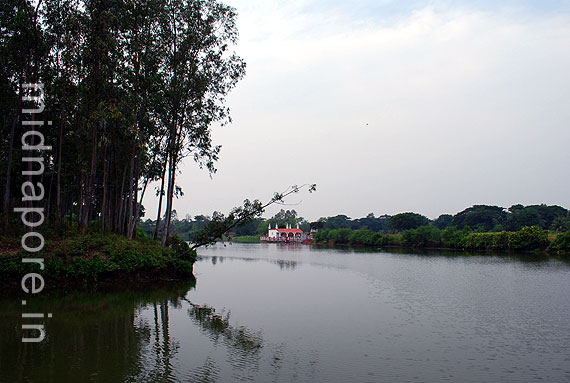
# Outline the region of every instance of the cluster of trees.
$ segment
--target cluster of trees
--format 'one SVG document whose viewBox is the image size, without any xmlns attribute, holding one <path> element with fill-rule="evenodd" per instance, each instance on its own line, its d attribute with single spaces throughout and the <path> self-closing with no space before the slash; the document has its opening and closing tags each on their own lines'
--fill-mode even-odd
<svg viewBox="0 0 570 383">
<path fill-rule="evenodd" d="M 517 231 L 526 226 L 536 226 L 546 230 L 551 230 L 560 232 L 570 230 L 570 216 L 568 210 L 558 205 L 549 206 L 543 204 L 530 206 L 517 205 L 511 206 L 508 210 L 498 206 L 480 205 L 474 205 L 454 215 L 445 214 L 441 215 L 435 220 L 431 220 L 421 214 L 410 212 L 397 214 L 393 216 L 385 215 L 376 218 L 371 212 L 366 218 L 352 219 L 344 215 L 340 215 L 320 219 L 310 224 L 316 228 L 329 230 L 345 228 L 354 230 L 363 229 L 384 233 L 400 233 L 406 230 L 414 229 L 424 226 L 432 226 L 440 230 L 450 227 L 461 229 L 467 226 L 471 231 L 484 232 Z"/>
<path fill-rule="evenodd" d="M 84 234 L 96 224 L 98 230 L 133 237 L 142 212 L 141 203 L 150 182 L 159 181 L 157 223 L 153 235 L 157 237 L 159 226 L 164 243 L 170 232 L 173 199 L 182 192 L 175 180 L 182 158 L 191 157 L 202 167 L 213 174 L 220 149 L 211 141 L 210 128 L 215 123 L 223 124 L 230 121 L 228 108 L 224 104 L 225 96 L 245 74 L 245 62 L 230 50 L 237 38 L 235 10 L 214 0 L 45 0 L 36 2 L 5 0 L 0 3 L 0 117 L 2 121 L 0 139 L 0 194 L 2 198 L 2 231 L 7 234 L 19 225 L 9 225 L 16 217 L 11 212 L 22 196 L 20 187 L 25 180 L 44 184 L 45 198 L 34 205 L 44 209 L 46 220 L 60 231 L 74 225 Z M 36 126 L 52 149 L 43 154 L 44 172 L 39 177 L 23 177 L 21 159 L 31 154 L 19 145 L 24 129 L 21 122 L 31 117 L 21 110 L 32 107 L 41 110 L 41 120 L 54 122 Z M 30 83 L 43 85 L 30 94 L 25 85 Z M 22 98 L 27 95 L 37 97 L 34 105 Z"/>
<path fill-rule="evenodd" d="M 299 217 L 295 210 L 286 210 L 282 209 L 272 217 L 268 219 L 252 217 L 243 223 L 233 227 L 228 235 L 240 237 L 266 235 L 270 224 L 273 228 L 278 224 L 282 229 L 288 224 L 295 228 L 298 223 L 301 230 L 310 231 L 310 223 L 302 217 Z M 172 216 L 171 232 L 176 234 L 183 239 L 193 242 L 199 234 L 216 220 L 223 216 L 220 212 L 214 211 L 211 216 L 197 215 L 193 217 L 187 215 L 182 219 L 178 218 L 176 210 L 174 210 Z M 156 229 L 156 220 L 148 219 L 139 223 L 139 228 L 143 230 L 146 235 L 152 236 Z"/>
<path fill-rule="evenodd" d="M 443 214 L 433 221 L 420 214 L 409 212 L 392 216 L 384 215 L 376 218 L 372 213 L 365 218 L 355 219 L 342 215 L 320 219 L 310 225 L 320 228 L 315 238 L 316 242 L 379 247 L 392 247 L 441 248 L 479 250 L 530 250 L 547 249 L 555 251 L 570 251 L 570 212 L 561 206 L 534 205 L 524 206 L 519 204 L 506 209 L 497 206 L 477 205 L 468 208 L 454 215 Z M 563 234 L 548 234 L 549 231 Z"/>
<path fill-rule="evenodd" d="M 552 235 L 538 226 L 526 226 L 517 231 L 485 232 L 475 232 L 466 227 L 461 230 L 451 227 L 441 230 L 432 225 L 406 230 L 398 234 L 385 234 L 365 229 L 352 230 L 347 228 L 337 229 L 325 229 L 318 232 L 315 237 L 317 243 L 331 243 L 336 244 L 376 247 L 439 248 L 471 250 L 492 250 L 496 251 L 513 250 L 535 250 L 570 251 L 570 231 Z"/>
</svg>

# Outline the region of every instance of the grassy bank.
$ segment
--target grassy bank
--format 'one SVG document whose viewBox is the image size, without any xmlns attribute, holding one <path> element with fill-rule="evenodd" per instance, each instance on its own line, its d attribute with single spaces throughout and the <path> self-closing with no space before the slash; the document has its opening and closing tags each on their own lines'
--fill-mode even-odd
<svg viewBox="0 0 570 383">
<path fill-rule="evenodd" d="M 247 236 L 240 236 L 236 237 L 231 240 L 232 242 L 241 243 L 260 243 L 260 237 L 255 235 L 249 235 Z"/>
<path fill-rule="evenodd" d="M 31 254 L 22 250 L 19 239 L 9 238 L 2 238 L 0 249 L 0 284 L 4 286 L 18 286 L 25 273 L 34 272 L 43 275 L 47 286 L 85 285 L 94 283 L 115 284 L 130 280 L 134 281 L 168 279 L 192 276 L 193 264 L 196 259 L 196 253 L 184 242 L 175 237 L 171 237 L 167 246 L 163 246 L 158 242 L 145 238 L 130 240 L 118 235 L 108 235 L 91 234 L 87 235 L 75 235 L 47 240 L 41 252 Z M 45 270 L 39 270 L 38 264 L 22 263 L 22 258 L 44 258 Z"/>
<path fill-rule="evenodd" d="M 481 233 L 472 231 L 467 228 L 460 230 L 453 228 L 448 228 L 440 230 L 432 226 L 423 226 L 416 229 L 406 230 L 398 234 L 384 234 L 364 229 L 359 230 L 343 229 L 323 230 L 317 233 L 315 239 L 317 243 L 322 243 L 385 248 L 393 247 L 412 248 L 441 248 L 461 250 L 518 251 L 543 251 L 558 253 L 570 252 L 570 231 L 562 233 L 552 233 L 535 226 L 529 227 L 524 227 L 520 230 L 511 232 L 506 231 Z"/>
</svg>

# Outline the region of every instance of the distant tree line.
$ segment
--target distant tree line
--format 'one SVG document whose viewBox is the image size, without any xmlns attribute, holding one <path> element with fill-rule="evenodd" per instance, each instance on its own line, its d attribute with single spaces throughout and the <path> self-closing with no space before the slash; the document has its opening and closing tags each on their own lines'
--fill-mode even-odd
<svg viewBox="0 0 570 383">
<path fill-rule="evenodd" d="M 311 222 L 299 216 L 295 210 L 282 210 L 270 218 L 255 218 L 242 225 L 235 226 L 228 235 L 234 237 L 266 235 L 270 224 L 273 228 L 277 224 L 283 229 L 288 224 L 295 228 L 298 223 L 301 230 L 307 232 L 313 228 L 319 230 L 318 239 L 322 242 L 332 241 L 338 244 L 354 244 L 376 246 L 407 246 L 432 247 L 443 246 L 455 248 L 464 248 L 466 238 L 468 234 L 491 232 L 516 232 L 526 227 L 537 227 L 544 231 L 564 232 L 570 230 L 570 217 L 568 209 L 558 206 L 542 205 L 515 205 L 507 209 L 496 206 L 475 205 L 454 215 L 444 214 L 433 220 L 417 213 L 407 212 L 394 215 L 382 215 L 377 217 L 372 213 L 362 218 L 352 219 L 345 215 L 327 217 Z M 214 212 L 211 216 L 197 215 L 193 217 L 188 215 L 180 220 L 174 210 L 172 224 L 172 231 L 188 241 L 192 241 L 194 234 L 199 232 L 222 213 Z M 139 222 L 139 227 L 149 236 L 156 230 L 156 221 L 149 219 Z M 477 248 L 482 247 L 473 242 L 477 236 L 471 236 L 469 248 Z"/>
<path fill-rule="evenodd" d="M 533 250 L 570 251 L 570 218 L 568 210 L 559 206 L 548 206 L 543 204 L 526 206 L 520 205 L 511 206 L 508 210 L 497 206 L 475 205 L 454 215 L 442 215 L 433 221 L 417 213 L 404 213 L 376 218 L 371 214 L 364 219 L 352 220 L 345 216 L 338 216 L 320 219 L 316 224 L 321 228 L 315 237 L 317 242 L 324 243 L 378 247 L 441 248 L 473 250 Z"/>
<path fill-rule="evenodd" d="M 363 246 L 379 248 L 399 247 L 408 248 L 420 248 L 469 250 L 512 251 L 526 251 L 545 250 L 555 252 L 570 252 L 570 231 L 559 233 L 548 232 L 537 226 L 526 226 L 517 231 L 485 232 L 475 232 L 466 227 L 461 230 L 451 227 L 441 230 L 433 226 L 422 226 L 415 229 L 409 229 L 399 233 L 389 234 L 363 229 L 352 230 L 348 228 L 334 229 L 324 229 L 315 234 L 316 243 L 340 245 Z"/>
<path fill-rule="evenodd" d="M 346 228 L 354 230 L 367 229 L 374 232 L 391 233 L 400 233 L 406 230 L 418 228 L 422 226 L 432 226 L 441 230 L 451 227 L 462 229 L 467 226 L 472 231 L 482 232 L 517 231 L 526 226 L 536 226 L 545 230 L 562 231 L 570 230 L 570 216 L 568 210 L 558 205 L 549 206 L 542 204 L 525 206 L 521 205 L 514 205 L 507 209 L 498 206 L 480 205 L 474 205 L 454 215 L 446 214 L 440 215 L 437 219 L 432 220 L 420 214 L 411 212 L 402 213 L 391 216 L 387 215 L 376 217 L 371 213 L 364 218 L 352 219 L 344 215 L 338 215 L 333 217 L 321 218 L 310 225 L 320 229 L 335 229 Z"/>
</svg>

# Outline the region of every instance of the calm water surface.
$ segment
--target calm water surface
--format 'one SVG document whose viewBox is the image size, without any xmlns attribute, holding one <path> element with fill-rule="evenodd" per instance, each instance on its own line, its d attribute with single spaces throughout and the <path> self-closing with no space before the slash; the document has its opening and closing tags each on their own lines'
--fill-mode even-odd
<svg viewBox="0 0 570 383">
<path fill-rule="evenodd" d="M 53 312 L 54 317 L 46 321 L 47 339 L 41 344 L 23 345 L 19 342 L 22 310 L 18 296 L 3 297 L 0 327 L 0 382 L 228 382 L 235 381 L 282 382 L 570 382 L 570 264 L 560 261 L 531 261 L 506 257 L 422 255 L 358 252 L 295 246 L 233 244 L 203 249 L 195 266 L 196 281 L 107 292 L 102 291 L 45 294 L 32 303 L 37 312 Z"/>
</svg>

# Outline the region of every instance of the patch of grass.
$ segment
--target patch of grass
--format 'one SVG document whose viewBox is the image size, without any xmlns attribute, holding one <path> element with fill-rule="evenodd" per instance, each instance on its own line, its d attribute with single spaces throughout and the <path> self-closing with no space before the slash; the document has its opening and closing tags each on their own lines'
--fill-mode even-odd
<svg viewBox="0 0 570 383">
<path fill-rule="evenodd" d="M 240 243 L 260 243 L 260 237 L 258 236 L 253 235 L 251 236 L 239 236 L 232 239 L 233 242 Z"/>
</svg>

